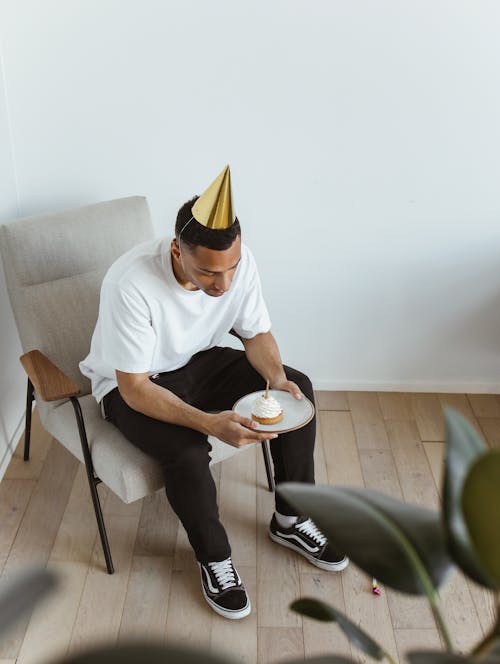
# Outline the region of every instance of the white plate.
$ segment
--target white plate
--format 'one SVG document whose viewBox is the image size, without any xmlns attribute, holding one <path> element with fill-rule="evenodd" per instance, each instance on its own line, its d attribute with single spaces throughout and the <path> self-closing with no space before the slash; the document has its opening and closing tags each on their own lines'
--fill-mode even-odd
<svg viewBox="0 0 500 664">
<path fill-rule="evenodd" d="M 257 431 L 280 433 L 285 433 L 303 427 L 311 421 L 315 412 L 314 406 L 304 394 L 301 400 L 295 399 L 289 392 L 278 390 L 269 390 L 269 394 L 278 400 L 284 412 L 284 417 L 279 423 L 268 425 L 258 424 Z M 233 410 L 241 416 L 251 418 L 251 410 L 254 402 L 257 397 L 264 395 L 265 390 L 251 393 L 239 399 L 233 406 Z"/>
</svg>

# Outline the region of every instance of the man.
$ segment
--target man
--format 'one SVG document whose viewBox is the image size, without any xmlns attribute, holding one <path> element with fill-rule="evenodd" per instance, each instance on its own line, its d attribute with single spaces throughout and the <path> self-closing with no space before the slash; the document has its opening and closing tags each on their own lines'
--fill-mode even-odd
<svg viewBox="0 0 500 664">
<path fill-rule="evenodd" d="M 209 467 L 211 447 L 206 437 L 211 434 L 236 448 L 270 438 L 276 483 L 287 481 L 314 482 L 313 452 L 315 439 L 315 419 L 301 429 L 277 436 L 255 431 L 256 423 L 235 413 L 231 408 L 242 395 L 262 389 L 268 380 L 272 389 L 287 391 L 300 400 L 303 393 L 314 403 L 312 385 L 305 375 L 282 364 L 263 297 L 257 269 L 251 253 L 241 241 L 240 225 L 233 212 L 229 167 L 225 168 L 203 195 L 182 205 L 176 220 L 175 240 L 158 239 L 139 245 L 119 258 L 110 268 L 102 284 L 99 314 L 88 357 L 80 364 L 81 371 L 92 380 L 93 395 L 102 406 L 104 414 L 132 443 L 156 459 L 163 469 L 167 498 L 186 530 L 200 567 L 203 594 L 209 605 L 219 614 L 228 618 L 242 618 L 250 613 L 250 602 L 242 582 L 232 562 L 229 541 L 219 518 L 215 486 Z M 321 569 L 340 571 L 349 563 L 346 557 L 332 548 L 311 520 L 300 516 L 280 496 L 276 496 L 276 511 L 271 520 L 269 534 L 273 540 L 298 552 Z M 241 338 L 245 352 L 218 346 L 225 334 L 232 330 Z"/>
</svg>

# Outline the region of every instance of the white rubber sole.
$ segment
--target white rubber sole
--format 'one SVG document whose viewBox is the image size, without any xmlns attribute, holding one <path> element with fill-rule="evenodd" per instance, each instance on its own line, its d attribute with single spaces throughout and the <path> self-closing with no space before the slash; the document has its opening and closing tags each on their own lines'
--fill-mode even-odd
<svg viewBox="0 0 500 664">
<path fill-rule="evenodd" d="M 251 605 L 250 600 L 248 597 L 247 605 L 241 609 L 237 610 L 230 610 L 224 609 L 217 605 L 206 593 L 203 582 L 201 584 L 204 597 L 207 602 L 212 609 L 218 614 L 225 618 L 236 620 L 241 619 L 249 615 L 251 611 Z"/>
<path fill-rule="evenodd" d="M 341 561 L 333 563 L 328 563 L 317 559 L 303 550 L 298 546 L 283 539 L 276 535 L 270 530 L 268 530 L 269 537 L 275 542 L 283 546 L 292 550 L 306 558 L 310 563 L 319 568 L 326 571 L 339 572 L 345 569 L 349 563 L 349 558 L 346 557 Z"/>
</svg>

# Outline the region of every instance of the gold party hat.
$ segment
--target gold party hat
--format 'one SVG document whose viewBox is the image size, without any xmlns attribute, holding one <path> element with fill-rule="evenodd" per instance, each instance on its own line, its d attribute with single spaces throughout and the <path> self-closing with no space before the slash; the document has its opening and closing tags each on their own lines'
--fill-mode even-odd
<svg viewBox="0 0 500 664">
<path fill-rule="evenodd" d="M 232 197 L 230 171 L 229 164 L 223 170 L 202 195 L 198 199 L 193 206 L 191 211 L 194 219 L 208 228 L 222 230 L 230 227 L 235 221 L 235 217 Z"/>
</svg>

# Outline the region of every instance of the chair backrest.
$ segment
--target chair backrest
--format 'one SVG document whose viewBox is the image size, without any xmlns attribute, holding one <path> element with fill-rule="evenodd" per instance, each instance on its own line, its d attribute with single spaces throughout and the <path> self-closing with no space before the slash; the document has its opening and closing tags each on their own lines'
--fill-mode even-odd
<svg viewBox="0 0 500 664">
<path fill-rule="evenodd" d="M 78 364 L 88 353 L 92 334 L 98 315 L 100 287 L 106 271 L 117 258 L 135 245 L 154 237 L 154 232 L 146 199 L 142 197 L 127 197 L 53 214 L 47 214 L 15 220 L 0 227 L 0 248 L 2 254 L 8 291 L 24 353 L 37 348 L 42 352 L 80 386 L 83 394 L 88 394 L 91 388 L 90 383 L 79 371 Z"/>
</svg>

